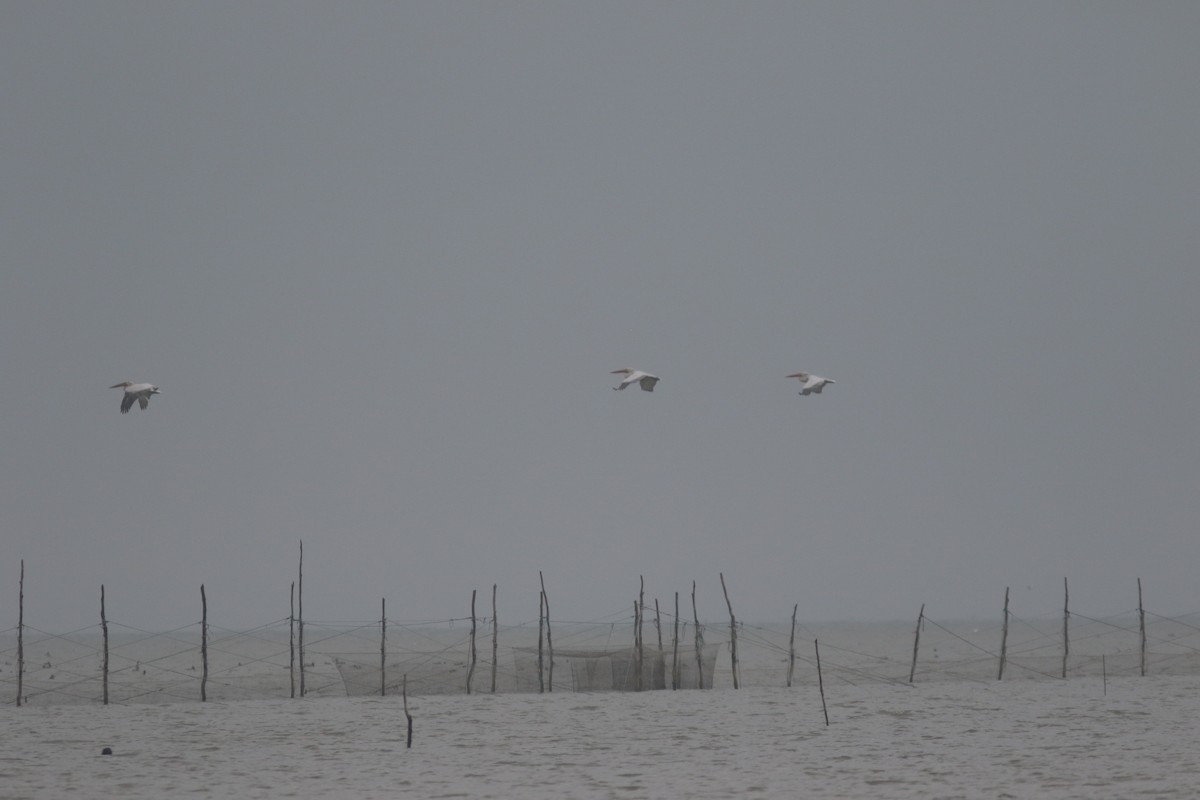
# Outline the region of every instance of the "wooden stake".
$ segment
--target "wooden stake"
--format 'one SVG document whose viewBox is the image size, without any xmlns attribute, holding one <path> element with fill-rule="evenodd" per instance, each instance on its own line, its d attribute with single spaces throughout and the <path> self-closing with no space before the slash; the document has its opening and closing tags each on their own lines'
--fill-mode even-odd
<svg viewBox="0 0 1200 800">
<path fill-rule="evenodd" d="M 914 682 L 915 671 L 917 663 L 918 654 L 919 638 L 923 620 L 923 616 L 924 604 L 922 604 L 917 622 L 914 641 L 912 664 L 910 671 L 910 683 Z"/>
<path fill-rule="evenodd" d="M 791 632 L 789 642 L 789 663 L 786 681 L 786 686 L 790 688 L 792 683 L 795 661 L 795 636 L 796 618 L 798 607 L 798 603 L 794 605 L 791 621 Z"/>
<path fill-rule="evenodd" d="M 829 719 L 823 687 L 823 682 L 820 658 L 819 655 L 819 641 L 814 638 L 814 645 L 816 656 L 816 662 L 818 675 L 819 689 L 826 726 L 829 726 Z"/>
<path fill-rule="evenodd" d="M 380 693 L 381 697 L 386 696 L 386 598 L 381 598 L 381 660 Z"/>
<path fill-rule="evenodd" d="M 1009 620 L 1009 587 L 1006 587 L 1004 605 L 1004 610 L 1002 632 L 1002 638 L 999 661 L 998 680 L 1002 680 L 1006 664 L 1006 649 Z"/>
<path fill-rule="evenodd" d="M 201 702 L 206 702 L 206 688 L 208 677 L 208 658 L 207 643 L 208 639 L 207 606 L 205 588 L 203 583 L 200 588 L 202 603 L 202 641 L 201 645 L 202 667 L 201 698 Z"/>
<path fill-rule="evenodd" d="M 1067 578 L 1064 576 L 1064 607 L 1063 630 L 1063 647 L 1062 670 L 1061 675 L 1064 680 L 1067 676 L 1067 672 L 1069 649 L 1069 594 L 1067 582 Z"/>
<path fill-rule="evenodd" d="M 407 730 L 406 747 L 411 749 L 413 737 L 413 719 L 409 712 L 407 701 L 407 694 L 406 690 L 407 676 L 405 672 L 402 679 L 402 687 L 403 709 L 407 722 Z"/>
<path fill-rule="evenodd" d="M 739 688 L 739 674 L 737 648 L 737 633 L 736 622 L 723 576 L 723 573 L 719 573 L 720 579 L 730 616 L 730 642 L 731 670 L 733 685 L 735 690 Z"/>
<path fill-rule="evenodd" d="M 469 696 L 472 692 L 472 682 L 477 660 L 476 639 L 476 628 L 477 624 L 476 615 L 476 592 L 473 588 L 471 598 L 471 623 L 470 646 L 469 664 L 466 682 L 466 692 Z"/>
<path fill-rule="evenodd" d="M 695 627 L 695 650 L 697 662 L 698 678 L 698 684 L 697 688 L 704 689 L 703 668 L 703 636 L 701 627 L 698 618 L 698 614 L 696 602 L 696 584 L 693 580 L 692 593 L 692 599 Z"/>
<path fill-rule="evenodd" d="M 673 632 L 672 688 L 673 691 L 679 689 L 680 676 L 679 661 L 679 594 L 676 590 L 674 597 L 675 605 Z"/>
<path fill-rule="evenodd" d="M 1145 613 L 1143 603 L 1142 586 L 1140 576 L 1137 580 L 1138 592 L 1138 607 L 1140 627 L 1140 675 L 1144 677 L 1146 673 L 1147 651 L 1147 641 L 1145 619 Z"/>
<path fill-rule="evenodd" d="M 545 587 L 544 578 L 541 571 L 539 569 L 539 577 L 545 610 L 546 640 L 548 664 L 547 683 L 547 691 L 552 693 L 553 689 L 553 682 L 554 662 L 548 598 Z"/>
<path fill-rule="evenodd" d="M 659 601 L 655 597 L 655 609 L 656 613 L 655 620 L 658 648 L 658 653 L 655 672 L 655 679 L 653 688 L 657 689 L 661 688 L 665 688 L 665 679 L 660 683 L 660 677 L 665 678 L 665 657 L 664 653 L 661 623 L 661 614 L 659 606 Z"/>
<path fill-rule="evenodd" d="M 109 674 L 109 640 L 108 629 L 105 606 L 105 589 L 103 584 L 101 587 L 101 620 L 103 636 L 103 661 L 102 665 L 103 697 L 103 704 L 108 706 L 109 700 L 108 682 Z"/>
<path fill-rule="evenodd" d="M 491 678 L 491 693 L 495 694 L 497 683 L 498 641 L 497 594 L 497 585 L 494 583 L 492 596 L 493 624 L 492 651 Z"/>
<path fill-rule="evenodd" d="M 537 661 L 538 665 L 539 693 L 545 693 L 543 654 L 543 645 L 545 614 L 545 593 L 544 590 L 539 593 L 539 628 L 538 651 L 538 657 Z"/>
<path fill-rule="evenodd" d="M 24 585 L 25 570 L 23 558 L 20 563 L 19 596 L 18 639 L 18 654 L 17 689 L 16 706 L 21 707 L 23 700 L 23 680 L 24 668 L 23 635 Z"/>
<path fill-rule="evenodd" d="M 634 691 L 642 691 L 642 650 L 640 638 L 641 634 L 640 611 L 638 602 L 634 600 L 634 624 L 633 685 Z"/>
</svg>

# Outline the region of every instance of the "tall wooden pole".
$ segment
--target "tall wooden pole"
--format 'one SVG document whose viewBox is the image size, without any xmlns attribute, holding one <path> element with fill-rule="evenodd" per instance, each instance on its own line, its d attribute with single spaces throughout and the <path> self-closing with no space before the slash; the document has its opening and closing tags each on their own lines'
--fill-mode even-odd
<svg viewBox="0 0 1200 800">
<path fill-rule="evenodd" d="M 103 657 L 102 670 L 103 704 L 106 705 L 109 703 L 109 692 L 108 688 L 109 668 L 109 640 L 108 629 L 105 606 L 105 589 L 103 584 L 101 587 L 101 620 L 103 636 Z"/>
<path fill-rule="evenodd" d="M 1004 674 L 1006 663 L 1006 649 L 1009 621 L 1009 587 L 1006 587 L 1005 594 L 1002 631 L 1002 639 L 1000 651 L 998 675 L 998 680 L 1002 680 Z"/>
<path fill-rule="evenodd" d="M 548 665 L 547 676 L 547 691 L 552 693 L 553 689 L 553 683 L 554 661 L 548 597 L 545 587 L 544 578 L 542 573 L 539 569 L 539 575 L 545 611 L 546 641 Z"/>
<path fill-rule="evenodd" d="M 739 671 L 737 649 L 737 633 L 736 622 L 723 576 L 723 573 L 719 573 L 720 579 L 730 616 L 730 643 L 731 669 L 733 684 L 735 690 L 739 688 Z"/>
<path fill-rule="evenodd" d="M 1067 578 L 1064 576 L 1064 606 L 1063 629 L 1063 647 L 1062 670 L 1061 675 L 1064 680 L 1067 676 L 1067 672 L 1069 651 L 1069 593 L 1068 589 Z"/>
<path fill-rule="evenodd" d="M 492 604 L 493 615 L 492 620 L 493 625 L 492 648 L 491 681 L 491 694 L 496 692 L 498 649 L 498 628 L 497 605 L 497 585 L 493 583 Z"/>
<path fill-rule="evenodd" d="M 206 691 L 209 670 L 207 645 L 208 639 L 207 606 L 205 588 L 203 583 L 200 588 L 202 603 L 202 641 L 201 645 L 202 667 L 201 696 L 201 701 L 205 703 L 207 698 Z"/>
<path fill-rule="evenodd" d="M 23 558 L 20 563 L 19 594 L 18 637 L 18 652 L 17 689 L 16 706 L 21 707 L 23 700 L 23 682 L 24 666 L 23 633 L 24 587 L 25 568 Z"/>
<path fill-rule="evenodd" d="M 466 692 L 469 696 L 472 692 L 472 682 L 477 660 L 476 637 L 477 624 L 476 613 L 476 591 L 473 588 L 471 598 L 471 623 L 470 644 L 469 663 L 466 681 Z"/>
<path fill-rule="evenodd" d="M 1140 630 L 1140 674 L 1144 677 L 1146 673 L 1147 649 L 1147 641 L 1145 619 L 1145 613 L 1143 603 L 1142 586 L 1140 576 L 1137 580 L 1138 592 L 1138 606 Z"/>
<path fill-rule="evenodd" d="M 815 651 L 820 695 L 822 701 L 822 705 L 826 726 L 829 726 L 829 720 L 823 686 L 823 681 L 819 651 L 819 640 L 814 639 L 814 647 Z"/>
<path fill-rule="evenodd" d="M 796 618 L 798 607 L 798 603 L 794 605 L 793 612 L 791 619 L 791 631 L 789 643 L 789 664 L 787 673 L 786 686 L 790 688 L 792 684 L 795 661 L 795 636 Z"/>
<path fill-rule="evenodd" d="M 634 604 L 634 630 L 633 675 L 633 687 L 635 691 L 642 691 L 642 650 L 640 638 L 641 634 L 640 611 L 639 603 L 635 599 Z"/>
<path fill-rule="evenodd" d="M 386 633 L 387 629 L 386 606 L 386 598 L 381 598 L 381 644 L 380 693 L 381 697 L 386 696 Z"/>
<path fill-rule="evenodd" d="M 693 580 L 692 593 L 692 599 L 695 627 L 695 652 L 697 661 L 698 679 L 698 689 L 704 689 L 703 668 L 703 636 L 701 627 L 698 618 L 698 614 L 696 600 L 696 584 Z"/>
<path fill-rule="evenodd" d="M 665 680 L 663 681 L 664 685 L 660 686 L 659 676 L 665 679 L 665 659 L 662 634 L 661 621 L 661 613 L 658 599 L 655 597 L 655 609 L 656 613 L 655 620 L 658 648 L 658 653 L 655 671 L 655 684 L 653 688 L 665 688 Z"/>
<path fill-rule="evenodd" d="M 912 664 L 910 671 L 910 683 L 914 683 L 915 671 L 918 657 L 919 637 L 923 621 L 923 616 L 924 604 L 922 604 L 917 622 L 914 640 Z"/>
<path fill-rule="evenodd" d="M 306 695 L 305 678 L 304 620 L 303 609 L 303 544 L 302 539 L 299 544 L 298 593 L 298 641 L 299 661 L 300 693 L 301 699 Z"/>
<path fill-rule="evenodd" d="M 545 693 L 545 677 L 544 672 L 543 651 L 545 616 L 545 590 L 539 592 L 539 627 L 538 650 L 538 660 L 537 658 L 538 670 L 539 693 Z"/>
<path fill-rule="evenodd" d="M 672 690 L 678 690 L 680 680 L 679 659 L 679 594 L 676 590 L 674 597 L 674 607 L 673 646 L 672 675 Z"/>
</svg>

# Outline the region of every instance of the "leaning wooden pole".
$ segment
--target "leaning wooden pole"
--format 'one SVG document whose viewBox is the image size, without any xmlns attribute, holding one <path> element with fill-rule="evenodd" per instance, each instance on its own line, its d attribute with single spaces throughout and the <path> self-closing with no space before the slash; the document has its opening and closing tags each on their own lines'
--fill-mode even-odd
<svg viewBox="0 0 1200 800">
<path fill-rule="evenodd" d="M 680 678 L 679 657 L 679 594 L 676 590 L 674 598 L 675 604 L 673 631 L 672 683 L 671 688 L 675 690 L 679 689 Z"/>
<path fill-rule="evenodd" d="M 108 628 L 105 605 L 105 588 L 103 584 L 101 587 L 101 603 L 100 607 L 103 638 L 102 687 L 103 685 L 103 704 L 108 706 L 109 700 L 109 639 Z"/>
<path fill-rule="evenodd" d="M 498 637 L 497 596 L 497 585 L 493 583 L 492 604 L 493 613 L 492 618 L 492 652 L 491 675 L 491 693 L 495 694 L 497 686 Z"/>
<path fill-rule="evenodd" d="M 731 671 L 734 690 L 739 689 L 739 670 L 737 648 L 737 631 L 736 622 L 723 576 L 723 573 L 719 573 L 723 592 L 726 600 L 730 618 L 730 643 Z"/>
<path fill-rule="evenodd" d="M 295 668 L 295 646 L 296 642 L 295 637 L 295 582 L 293 581 L 290 588 L 289 623 L 289 669 L 290 697 L 295 698 L 296 691 Z"/>
<path fill-rule="evenodd" d="M 413 719 L 409 711 L 407 701 L 407 693 L 406 689 L 407 683 L 407 676 L 405 672 L 402 681 L 402 691 L 403 709 L 407 723 L 407 728 L 406 747 L 411 749 L 413 737 Z"/>
<path fill-rule="evenodd" d="M 23 685 L 24 663 L 23 638 L 24 586 L 25 568 L 23 558 L 20 563 L 19 592 L 18 633 L 17 658 L 18 665 L 17 674 L 17 687 L 16 706 L 21 707 L 23 700 Z"/>
<path fill-rule="evenodd" d="M 655 612 L 656 610 L 655 623 L 658 648 L 658 652 L 656 664 L 654 672 L 655 677 L 653 689 L 665 688 L 665 656 L 664 652 L 661 622 L 661 613 L 658 599 L 655 597 Z"/>
<path fill-rule="evenodd" d="M 816 662 L 818 677 L 819 689 L 826 726 L 829 726 L 829 719 L 823 686 L 823 681 L 819 651 L 819 640 L 814 639 L 814 646 L 816 658 Z"/>
<path fill-rule="evenodd" d="M 545 679 L 543 654 L 544 638 L 545 616 L 545 591 L 539 592 L 539 619 L 538 656 L 537 660 L 538 668 L 538 673 L 539 693 L 545 693 Z"/>
<path fill-rule="evenodd" d="M 1061 676 L 1065 679 L 1067 675 L 1069 648 L 1069 593 L 1068 589 L 1067 578 L 1064 576 L 1064 606 L 1063 629 L 1063 651 Z"/>
<path fill-rule="evenodd" d="M 793 612 L 791 619 L 791 632 L 789 642 L 789 662 L 786 682 L 786 686 L 791 688 L 794 671 L 795 659 L 795 636 L 796 618 L 798 607 L 798 603 L 794 605 Z"/>
<path fill-rule="evenodd" d="M 387 653 L 386 644 L 387 627 L 386 608 L 386 598 L 381 598 L 381 611 L 380 666 L 380 693 L 381 697 L 386 696 L 386 657 Z"/>
<path fill-rule="evenodd" d="M 1002 640 L 1000 650 L 998 676 L 997 680 L 1002 680 L 1006 665 L 1006 651 L 1009 622 L 1009 587 L 1006 587 L 1004 603 L 1002 634 Z"/>
<path fill-rule="evenodd" d="M 698 683 L 697 689 L 704 689 L 703 666 L 703 638 L 702 629 L 699 622 L 696 600 L 696 584 L 693 580 L 692 593 L 692 599 L 695 628 L 695 652 L 697 661 Z"/>
<path fill-rule="evenodd" d="M 303 612 L 303 544 L 301 539 L 300 545 L 297 594 L 298 602 L 298 643 L 299 665 L 299 685 L 300 695 L 303 699 L 306 694 L 305 677 L 304 619 Z"/>
<path fill-rule="evenodd" d="M 201 629 L 202 637 L 201 646 L 202 668 L 201 691 L 201 701 L 206 702 L 207 697 L 206 690 L 209 672 L 208 655 L 208 638 L 207 605 L 205 589 L 203 583 L 200 588 L 202 603 L 202 618 Z"/>
<path fill-rule="evenodd" d="M 1145 614 L 1143 602 L 1142 585 L 1140 577 L 1137 579 L 1138 593 L 1138 605 L 1140 636 L 1140 675 L 1144 677 L 1146 673 L 1147 653 L 1147 641 L 1145 619 Z"/>
<path fill-rule="evenodd" d="M 477 657 L 476 640 L 477 623 L 476 614 L 476 591 L 473 588 L 471 598 L 471 624 L 469 662 L 466 680 L 466 694 L 470 695 L 472 692 L 472 686 L 473 676 L 476 666 Z"/>
<path fill-rule="evenodd" d="M 545 612 L 546 642 L 548 666 L 547 671 L 547 691 L 552 693 L 553 685 L 554 661 L 548 597 L 545 586 L 543 573 L 539 570 L 539 576 Z"/>
<path fill-rule="evenodd" d="M 919 637 L 923 621 L 923 616 L 924 604 L 922 604 L 917 622 L 914 639 L 912 663 L 910 670 L 910 683 L 914 683 L 915 671 L 918 657 Z"/>
</svg>

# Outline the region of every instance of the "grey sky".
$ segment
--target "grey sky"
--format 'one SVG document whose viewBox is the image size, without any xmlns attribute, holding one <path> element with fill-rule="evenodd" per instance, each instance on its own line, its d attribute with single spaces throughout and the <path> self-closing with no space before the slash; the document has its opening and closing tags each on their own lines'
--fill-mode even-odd
<svg viewBox="0 0 1200 800">
<path fill-rule="evenodd" d="M 1106 615 L 1134 607 L 1139 576 L 1150 608 L 1166 614 L 1199 610 L 1200 435 L 1195 384 L 1200 368 L 1200 6 L 1193 3 L 642 3 L 9 2 L 0 7 L 0 223 L 2 230 L 0 437 L 0 604 L 14 625 L 19 558 L 27 561 L 27 620 L 46 629 L 91 624 L 103 582 L 112 618 L 151 628 L 197 619 L 202 582 L 216 623 L 248 626 L 285 616 L 299 540 L 305 540 L 307 615 L 322 619 L 371 619 L 386 596 L 390 616 L 406 619 L 464 616 L 471 591 L 499 584 L 501 614 L 511 621 L 536 618 L 538 569 L 544 571 L 556 618 L 594 619 L 629 608 L 644 573 L 649 597 L 668 603 L 698 581 L 702 615 L 724 614 L 717 573 L 724 571 L 739 617 L 785 620 L 796 602 L 805 620 L 915 617 L 997 616 L 1006 584 L 1018 615 L 1055 613 L 1066 575 L 1079 611 Z M 149 409 L 121 416 L 115 382 L 128 379 L 161 386 Z M 620 366 L 661 375 L 655 393 L 610 391 Z M 798 397 L 798 369 L 838 380 L 823 396 Z"/>
</svg>

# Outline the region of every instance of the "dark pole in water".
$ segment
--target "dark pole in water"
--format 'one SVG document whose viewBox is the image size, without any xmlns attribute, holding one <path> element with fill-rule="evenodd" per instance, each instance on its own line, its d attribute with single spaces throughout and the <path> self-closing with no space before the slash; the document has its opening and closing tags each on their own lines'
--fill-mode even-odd
<svg viewBox="0 0 1200 800">
<path fill-rule="evenodd" d="M 697 688 L 704 689 L 703 666 L 703 636 L 701 627 L 698 618 L 698 614 L 696 602 L 696 584 L 693 580 L 692 593 L 692 599 L 695 628 L 695 649 L 697 662 L 698 678 L 698 683 Z"/>
<path fill-rule="evenodd" d="M 24 577 L 25 575 L 23 558 L 20 563 L 19 594 L 18 644 L 18 652 L 17 691 L 16 704 L 19 708 L 22 704 L 24 665 L 23 642 Z"/>
<path fill-rule="evenodd" d="M 634 691 L 642 691 L 642 650 L 640 638 L 641 632 L 640 612 L 638 603 L 635 599 L 634 604 L 634 632 L 633 666 L 632 673 Z"/>
<path fill-rule="evenodd" d="M 381 666 L 380 691 L 381 697 L 386 696 L 386 598 L 381 598 Z"/>
<path fill-rule="evenodd" d="M 673 648 L 672 671 L 672 690 L 677 690 L 679 687 L 679 680 L 680 676 L 679 669 L 679 593 L 676 591 L 674 596 L 675 606 L 673 628 Z"/>
<path fill-rule="evenodd" d="M 915 671 L 917 663 L 919 642 L 919 637 L 923 621 L 923 616 L 924 604 L 922 604 L 919 615 L 916 627 L 914 641 L 912 664 L 910 671 L 910 683 L 914 682 Z"/>
<path fill-rule="evenodd" d="M 795 661 L 795 634 L 796 616 L 798 608 L 798 603 L 794 605 L 791 621 L 791 631 L 789 643 L 789 663 L 787 675 L 786 686 L 790 688 L 792 683 Z"/>
<path fill-rule="evenodd" d="M 539 693 L 545 693 L 543 654 L 543 645 L 545 614 L 545 594 L 544 590 L 539 593 L 539 624 L 538 657 L 537 661 L 538 667 Z"/>
<path fill-rule="evenodd" d="M 493 612 L 493 631 L 492 650 L 491 679 L 491 693 L 496 693 L 496 687 L 498 650 L 498 629 L 497 606 L 497 585 L 493 584 L 492 604 Z"/>
<path fill-rule="evenodd" d="M 823 689 L 823 682 L 821 666 L 819 654 L 819 643 L 817 639 L 814 639 L 814 645 L 816 656 L 816 660 L 818 675 L 819 689 L 826 726 L 829 726 L 829 720 L 826 703 L 825 696 Z"/>
<path fill-rule="evenodd" d="M 655 597 L 655 608 L 656 612 L 655 623 L 658 647 L 658 656 L 655 669 L 655 674 L 654 689 L 665 688 L 665 660 L 661 624 L 661 613 L 658 599 Z"/>
<path fill-rule="evenodd" d="M 1141 579 L 1137 578 L 1138 592 L 1138 607 L 1140 626 L 1140 674 L 1144 677 L 1146 673 L 1146 644 L 1147 646 L 1146 632 Z"/>
<path fill-rule="evenodd" d="M 1064 608 L 1063 631 L 1063 648 L 1062 669 L 1061 676 L 1065 679 L 1067 675 L 1069 648 L 1069 593 L 1068 589 L 1067 578 L 1064 576 Z"/>
<path fill-rule="evenodd" d="M 1001 645 L 999 663 L 998 680 L 1002 680 L 1006 664 L 1006 648 L 1009 620 L 1009 587 L 1006 587 L 1005 595 Z"/>
<path fill-rule="evenodd" d="M 476 637 L 477 622 L 476 617 L 476 591 L 473 588 L 471 598 L 471 623 L 470 646 L 469 664 L 466 682 L 466 694 L 470 695 L 472 692 L 472 682 L 477 660 Z"/>
<path fill-rule="evenodd" d="M 109 674 L 109 644 L 108 629 L 105 606 L 105 589 L 103 584 L 101 587 L 101 620 L 103 636 L 103 658 L 102 673 L 103 685 L 103 705 L 109 704 L 108 680 Z"/>
<path fill-rule="evenodd" d="M 554 663 L 551 628 L 549 613 L 548 595 L 546 590 L 542 571 L 539 570 L 539 578 L 542 592 L 545 611 L 546 639 L 547 657 L 548 661 L 547 678 L 547 691 L 552 693 L 553 689 L 553 681 Z"/>
<path fill-rule="evenodd" d="M 403 709 L 407 722 L 407 732 L 406 747 L 411 749 L 413 736 L 413 719 L 408 710 L 406 685 L 407 683 L 407 676 L 405 672 L 402 681 L 402 687 Z"/>
<path fill-rule="evenodd" d="M 731 671 L 734 690 L 739 689 L 739 676 L 737 648 L 737 637 L 736 622 L 724 579 L 723 573 L 719 573 L 720 579 L 730 616 L 730 641 Z"/>
<path fill-rule="evenodd" d="M 202 641 L 201 645 L 202 667 L 201 698 L 202 703 L 207 701 L 206 688 L 208 677 L 208 659 L 207 644 L 208 636 L 207 613 L 207 605 L 205 589 L 203 583 L 200 588 L 202 603 Z"/>
</svg>

